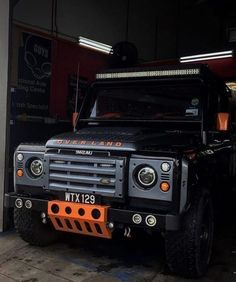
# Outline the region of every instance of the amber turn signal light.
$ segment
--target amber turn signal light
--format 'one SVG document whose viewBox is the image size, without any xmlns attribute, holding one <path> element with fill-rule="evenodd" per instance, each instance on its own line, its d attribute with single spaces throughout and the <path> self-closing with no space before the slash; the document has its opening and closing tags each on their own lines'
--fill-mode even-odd
<svg viewBox="0 0 236 282">
<path fill-rule="evenodd" d="M 17 170 L 17 175 L 18 177 L 22 177 L 23 175 L 24 174 L 22 169 L 18 169 L 20 170 Z"/>
<path fill-rule="evenodd" d="M 164 192 L 168 192 L 170 188 L 170 184 L 167 182 L 162 182 L 160 185 L 160 189 Z"/>
</svg>

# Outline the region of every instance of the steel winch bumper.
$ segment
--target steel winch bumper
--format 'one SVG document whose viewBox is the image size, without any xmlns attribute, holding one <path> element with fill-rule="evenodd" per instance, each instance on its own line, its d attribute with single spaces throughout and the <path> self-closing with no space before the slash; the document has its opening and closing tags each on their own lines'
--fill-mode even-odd
<svg viewBox="0 0 236 282">
<path fill-rule="evenodd" d="M 28 197 L 23 197 L 12 193 L 5 195 L 5 207 L 13 207 L 21 209 L 31 209 L 40 212 L 46 216 L 52 223 L 55 229 L 59 231 L 69 232 L 104 238 L 112 239 L 112 231 L 117 228 L 122 227 L 138 227 L 145 229 L 160 231 L 174 231 L 179 229 L 180 225 L 180 215 L 175 215 L 151 213 L 121 209 L 116 209 L 106 205 L 92 205 L 75 203 L 56 200 L 50 200 Z"/>
</svg>

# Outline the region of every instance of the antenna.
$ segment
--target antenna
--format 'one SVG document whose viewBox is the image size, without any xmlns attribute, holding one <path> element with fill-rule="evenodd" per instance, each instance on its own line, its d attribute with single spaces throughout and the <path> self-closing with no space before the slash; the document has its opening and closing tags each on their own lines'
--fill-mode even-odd
<svg viewBox="0 0 236 282">
<path fill-rule="evenodd" d="M 77 75 L 76 90 L 75 108 L 75 110 L 73 114 L 73 131 L 76 132 L 76 126 L 78 118 L 78 106 L 79 90 L 79 78 L 80 66 L 80 62 L 78 62 Z"/>
</svg>

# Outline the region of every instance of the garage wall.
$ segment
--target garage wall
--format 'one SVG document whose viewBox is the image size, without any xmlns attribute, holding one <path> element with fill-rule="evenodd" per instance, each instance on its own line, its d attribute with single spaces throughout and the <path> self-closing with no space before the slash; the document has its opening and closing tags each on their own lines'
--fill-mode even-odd
<svg viewBox="0 0 236 282">
<path fill-rule="evenodd" d="M 59 118 L 60 119 L 69 119 L 68 110 L 69 100 L 72 100 L 71 93 L 69 89 L 71 75 L 72 76 L 76 77 L 78 69 L 78 64 L 79 62 L 80 73 L 80 77 L 85 79 L 88 83 L 95 79 L 95 74 L 101 70 L 107 67 L 107 59 L 108 57 L 104 54 L 90 50 L 85 48 L 81 48 L 76 44 L 68 42 L 63 40 L 53 39 L 52 41 L 54 53 L 53 54 L 52 72 L 51 81 L 50 109 L 50 116 Z"/>
<path fill-rule="evenodd" d="M 117 1 L 113 0 L 101 0 L 97 1 L 91 0 L 58 0 L 57 18 L 58 32 L 77 38 L 80 35 L 91 38 L 111 45 L 126 38 L 126 24 L 128 1 L 130 3 L 128 36 L 128 40 L 135 43 L 139 51 L 140 58 L 144 60 L 167 59 L 176 58 L 182 56 L 202 52 L 210 52 L 226 48 L 228 47 L 226 30 L 230 25 L 236 27 L 236 1 L 224 0 L 165 0 L 159 1 L 153 0 L 121 0 Z M 51 20 L 52 0 L 22 0 L 15 6 L 14 19 L 49 30 L 51 29 Z"/>
<path fill-rule="evenodd" d="M 40 27 L 44 29 L 50 30 L 51 24 L 51 0 L 42 0 L 38 1 L 34 0 L 20 0 L 15 6 L 14 8 L 13 19 L 15 19 L 31 25 L 36 25 L 34 26 Z"/>
<path fill-rule="evenodd" d="M 112 44 L 118 40 L 116 39 L 121 39 L 125 37 L 126 11 L 126 0 L 113 1 L 112 6 L 108 0 L 101 0 L 97 1 L 91 0 L 82 1 L 74 0 L 58 0 L 57 15 L 57 19 L 58 32 L 77 38 L 80 35 L 94 39 L 108 44 Z M 42 0 L 38 1 L 26 0 L 21 0 L 16 6 L 14 12 L 14 19 L 50 30 L 51 25 L 52 0 Z"/>
<path fill-rule="evenodd" d="M 125 35 L 126 6 L 126 0 L 113 1 L 101 0 L 97 1 L 91 0 L 82 1 L 74 0 L 64 1 L 66 0 L 58 0 L 58 30 L 63 33 L 71 35 L 77 37 L 80 35 L 103 42 L 108 44 L 112 44 L 118 40 L 121 40 Z"/>
<path fill-rule="evenodd" d="M 135 0 L 131 0 L 130 3 L 129 15 L 128 26 L 128 40 L 132 42 L 137 46 L 139 53 L 140 58 L 144 60 L 151 60 L 156 57 L 156 43 L 155 45 L 156 40 L 157 18 L 158 8 L 157 1 L 153 0 L 146 1 Z"/>
<path fill-rule="evenodd" d="M 220 14 L 215 7 L 209 6 L 205 4 L 196 4 L 191 5 L 186 1 L 181 5 L 180 16 L 181 20 L 179 24 L 179 34 L 178 48 L 182 55 L 187 55 L 193 53 L 198 54 L 206 52 L 217 51 L 217 49 L 220 49 L 222 40 L 222 33 L 221 29 L 223 28 L 221 19 Z"/>
<path fill-rule="evenodd" d="M 0 145 L 1 143 L 0 150 L 0 232 L 4 231 L 3 230 L 3 212 L 4 208 L 3 207 L 6 178 L 5 176 L 7 175 L 6 170 L 8 158 L 8 126 L 9 128 L 8 121 L 8 112 L 7 114 L 8 106 L 8 101 L 7 97 L 8 89 L 8 69 L 9 47 L 9 14 L 10 10 L 9 5 L 9 0 L 1 0 L 0 3 L 0 96 L 1 100 L 0 107 L 0 133 L 1 131 L 0 140 Z"/>
<path fill-rule="evenodd" d="M 179 12 L 178 10 L 180 5 L 178 0 L 172 1 L 174 0 L 166 0 L 160 2 L 163 4 L 159 4 L 158 8 L 157 21 L 157 40 L 156 45 L 157 43 L 156 58 L 159 59 L 171 59 L 175 58 L 179 56 L 178 51 L 177 39 L 178 35 L 178 28 L 179 22 L 178 24 L 179 17 L 178 19 Z"/>
<path fill-rule="evenodd" d="M 96 1 L 92 0 L 81 1 L 75 0 L 58 0 L 57 19 L 58 32 L 76 38 L 80 35 L 112 45 L 118 42 L 126 39 L 127 31 L 126 27 L 128 0 L 111 1 L 107 0 Z M 175 56 L 176 47 L 175 36 L 175 15 L 175 6 L 176 0 L 159 1 L 153 0 L 146 1 L 144 0 L 130 0 L 129 18 L 128 25 L 128 40 L 134 43 L 138 47 L 140 58 L 144 60 L 150 60 L 158 58 L 156 57 L 166 58 Z M 25 0 L 21 0 L 16 6 L 14 12 L 14 19 L 18 21 L 49 30 L 51 29 L 51 22 L 52 0 L 43 0 L 39 1 Z M 166 41 L 170 47 L 166 48 Z"/>
</svg>

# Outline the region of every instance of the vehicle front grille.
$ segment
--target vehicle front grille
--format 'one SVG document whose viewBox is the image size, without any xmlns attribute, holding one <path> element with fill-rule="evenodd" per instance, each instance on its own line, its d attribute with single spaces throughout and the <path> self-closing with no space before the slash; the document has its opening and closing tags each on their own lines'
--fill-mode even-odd
<svg viewBox="0 0 236 282">
<path fill-rule="evenodd" d="M 92 193 L 106 196 L 119 197 L 119 198 L 123 197 L 124 168 L 125 162 L 125 158 L 115 158 L 109 157 L 105 158 L 101 158 L 89 156 L 80 156 L 61 154 L 46 154 L 45 159 L 47 163 L 48 173 L 48 190 L 67 191 L 80 193 Z"/>
</svg>

